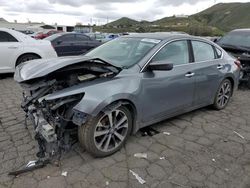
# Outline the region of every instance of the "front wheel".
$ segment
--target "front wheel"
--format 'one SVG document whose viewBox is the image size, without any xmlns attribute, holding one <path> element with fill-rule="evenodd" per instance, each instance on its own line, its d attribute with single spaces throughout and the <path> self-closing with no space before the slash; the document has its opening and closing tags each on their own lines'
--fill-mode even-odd
<svg viewBox="0 0 250 188">
<path fill-rule="evenodd" d="M 78 130 L 78 136 L 80 144 L 85 149 L 94 156 L 99 157 L 104 157 L 110 155 L 114 153 L 120 149 L 127 139 L 131 131 L 132 125 L 132 117 L 130 111 L 126 107 L 122 106 L 111 111 L 99 113 L 96 117 L 89 119 L 88 122 L 81 126 Z"/>
<path fill-rule="evenodd" d="M 215 109 L 220 110 L 225 108 L 230 100 L 230 99 L 232 95 L 232 90 L 233 90 L 231 81 L 227 79 L 225 79 L 220 85 L 218 90 L 217 91 L 213 106 Z"/>
</svg>

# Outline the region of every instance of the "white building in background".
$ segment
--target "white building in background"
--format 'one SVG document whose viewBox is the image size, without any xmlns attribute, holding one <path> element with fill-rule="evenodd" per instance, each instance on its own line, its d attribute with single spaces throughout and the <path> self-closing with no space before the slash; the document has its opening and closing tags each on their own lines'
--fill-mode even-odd
<svg viewBox="0 0 250 188">
<path fill-rule="evenodd" d="M 48 25 L 42 22 L 40 23 L 33 22 L 23 23 L 18 23 L 17 21 L 13 22 L 9 22 L 3 18 L 0 18 L 0 28 L 5 28 L 12 29 L 20 31 L 25 31 L 29 30 L 35 32 L 53 30 L 57 30 L 66 32 L 70 32 L 75 31 L 84 32 L 89 33 L 87 32 L 92 32 L 92 26 L 86 25 L 74 26 L 58 25 L 56 24 L 52 25 Z"/>
</svg>

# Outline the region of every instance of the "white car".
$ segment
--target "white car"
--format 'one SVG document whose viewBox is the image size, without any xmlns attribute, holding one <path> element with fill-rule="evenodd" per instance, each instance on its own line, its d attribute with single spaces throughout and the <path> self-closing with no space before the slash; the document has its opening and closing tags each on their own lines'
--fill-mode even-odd
<svg viewBox="0 0 250 188">
<path fill-rule="evenodd" d="M 35 59 L 44 58 L 53 58 L 57 57 L 57 55 L 54 49 L 49 41 L 37 40 L 34 39 L 29 36 L 17 31 L 12 30 L 3 28 L 0 28 L 0 73 L 10 73 L 15 71 L 15 67 L 19 64 L 23 62 Z"/>
</svg>

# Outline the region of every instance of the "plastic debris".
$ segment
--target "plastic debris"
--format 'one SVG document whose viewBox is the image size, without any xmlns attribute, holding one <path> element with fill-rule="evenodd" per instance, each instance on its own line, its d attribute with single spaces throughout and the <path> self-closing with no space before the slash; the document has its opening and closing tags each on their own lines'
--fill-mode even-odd
<svg viewBox="0 0 250 188">
<path fill-rule="evenodd" d="M 245 139 L 244 136 L 243 136 L 237 132 L 235 131 L 233 131 L 236 135 L 243 139 Z"/>
<path fill-rule="evenodd" d="M 217 161 L 213 158 L 212 161 L 215 162 Z"/>
<path fill-rule="evenodd" d="M 224 170 L 228 172 L 230 170 L 228 168 L 224 168 L 226 169 Z"/>
<path fill-rule="evenodd" d="M 129 170 L 135 177 L 138 181 L 140 184 L 144 184 L 147 182 L 141 178 L 138 174 L 131 170 Z"/>
<path fill-rule="evenodd" d="M 66 177 L 68 172 L 67 171 L 63 171 L 61 174 L 61 175 Z"/>
<path fill-rule="evenodd" d="M 110 185 L 109 184 L 109 181 L 106 181 L 106 186 Z"/>
<path fill-rule="evenodd" d="M 162 160 L 165 160 L 165 157 L 161 157 L 158 159 Z"/>
<path fill-rule="evenodd" d="M 30 167 L 35 166 L 35 165 L 37 161 L 35 160 L 33 161 L 29 161 L 26 166 L 26 167 Z"/>
<path fill-rule="evenodd" d="M 139 158 L 143 158 L 147 159 L 147 153 L 136 153 L 135 152 L 134 157 Z"/>
<path fill-rule="evenodd" d="M 49 177 L 51 176 L 47 176 L 47 179 L 51 178 Z"/>
<path fill-rule="evenodd" d="M 168 136 L 172 134 L 168 132 L 163 132 L 164 135 L 168 135 Z"/>
</svg>

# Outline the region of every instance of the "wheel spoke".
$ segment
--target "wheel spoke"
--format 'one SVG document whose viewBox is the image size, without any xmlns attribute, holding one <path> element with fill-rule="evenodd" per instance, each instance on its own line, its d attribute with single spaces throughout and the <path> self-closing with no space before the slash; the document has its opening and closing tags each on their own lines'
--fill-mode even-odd
<svg viewBox="0 0 250 188">
<path fill-rule="evenodd" d="M 98 137 L 106 134 L 110 131 L 108 130 L 100 130 L 102 131 L 97 131 L 94 133 L 94 137 Z"/>
<path fill-rule="evenodd" d="M 112 112 L 108 114 L 109 123 L 110 127 L 113 127 L 113 117 Z"/>
<path fill-rule="evenodd" d="M 98 144 L 97 147 L 100 149 L 107 138 L 109 136 L 107 135 L 106 134 Z"/>
<path fill-rule="evenodd" d="M 119 128 L 126 120 L 127 122 L 127 118 L 128 117 L 124 116 L 116 123 L 115 128 Z"/>
<path fill-rule="evenodd" d="M 115 130 L 114 135 L 121 141 L 123 141 L 124 137 L 124 136 L 119 133 L 116 131 Z"/>
<path fill-rule="evenodd" d="M 112 134 L 108 135 L 108 138 L 105 144 L 104 149 L 106 151 L 107 151 L 110 144 L 111 136 L 113 135 L 110 135 Z"/>
</svg>

